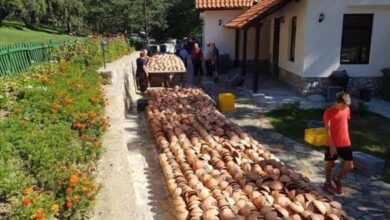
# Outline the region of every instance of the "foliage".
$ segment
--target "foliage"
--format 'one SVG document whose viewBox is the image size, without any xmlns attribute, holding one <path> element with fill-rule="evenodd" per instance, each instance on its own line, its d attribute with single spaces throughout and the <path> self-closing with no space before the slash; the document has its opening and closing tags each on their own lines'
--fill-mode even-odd
<svg viewBox="0 0 390 220">
<path fill-rule="evenodd" d="M 282 105 L 282 109 L 289 113 L 290 115 L 294 115 L 297 114 L 300 109 L 300 105 L 301 105 L 299 101 L 294 101 L 296 102 L 291 102 L 285 103 Z"/>
<path fill-rule="evenodd" d="M 190 1 L 186 0 L 187 1 L 181 0 L 183 1 L 177 1 L 177 3 L 171 5 L 169 9 L 167 18 L 168 26 L 168 32 L 170 36 L 178 39 L 181 39 L 190 35 L 195 36 L 202 35 L 202 21 L 199 17 L 199 13 L 195 9 L 195 1 L 193 0 Z"/>
<path fill-rule="evenodd" d="M 15 18 L 22 20 L 28 28 L 35 29 L 37 23 L 48 24 L 57 27 L 63 27 L 67 29 L 68 33 L 76 30 L 79 35 L 81 31 L 84 35 L 89 33 L 88 29 L 95 30 L 98 34 L 111 33 L 135 33 L 145 31 L 145 15 L 147 19 L 148 35 L 160 41 L 168 37 L 181 38 L 190 35 L 197 35 L 201 33 L 202 22 L 199 18 L 199 14 L 195 9 L 195 0 L 186 1 L 182 0 L 95 0 L 14 0 L 10 1 L 6 0 L 0 0 L 0 25 L 2 20 L 11 15 Z M 146 1 L 146 16 L 144 7 Z"/>
<path fill-rule="evenodd" d="M 32 28 L 46 12 L 47 8 L 47 5 L 45 0 L 20 0 L 22 3 L 22 7 L 20 7 L 17 11 L 17 13 L 21 18 L 26 25 L 27 27 Z"/>
<path fill-rule="evenodd" d="M 6 218 L 17 219 L 51 219 L 55 217 L 59 219 L 83 219 L 98 190 L 97 186 L 92 175 L 95 163 L 102 151 L 100 138 L 104 131 L 109 125 L 109 120 L 102 114 L 106 103 L 101 90 L 101 79 L 96 76 L 96 70 L 101 64 L 101 58 L 100 39 L 92 39 L 85 43 L 76 43 L 67 45 L 60 49 L 53 51 L 58 61 L 35 66 L 22 76 L 0 78 L 0 113 L 7 113 L 0 116 L 0 204 L 4 203 L 11 207 L 6 212 Z M 128 47 L 123 38 L 110 40 L 110 49 L 111 59 L 128 53 Z"/>
</svg>

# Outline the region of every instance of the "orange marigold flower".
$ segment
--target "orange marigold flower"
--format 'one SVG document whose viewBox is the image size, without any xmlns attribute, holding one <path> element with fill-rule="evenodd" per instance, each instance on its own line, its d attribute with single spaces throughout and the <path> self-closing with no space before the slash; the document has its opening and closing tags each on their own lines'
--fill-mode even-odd
<svg viewBox="0 0 390 220">
<path fill-rule="evenodd" d="M 33 203 L 33 200 L 32 199 L 28 197 L 24 197 L 22 200 L 22 204 L 26 206 L 28 206 L 28 205 Z"/>
<path fill-rule="evenodd" d="M 66 191 L 67 194 L 70 194 L 74 191 L 70 188 L 67 188 Z"/>
<path fill-rule="evenodd" d="M 91 120 L 90 123 L 91 127 L 92 126 L 96 125 L 96 121 L 95 120 Z"/>
<path fill-rule="evenodd" d="M 23 192 L 28 195 L 29 194 L 30 194 L 34 191 L 32 187 L 28 187 L 30 188 L 25 188 Z"/>
<path fill-rule="evenodd" d="M 82 130 L 86 128 L 86 125 L 81 123 L 75 123 L 74 125 L 73 123 L 73 128 Z"/>
<path fill-rule="evenodd" d="M 59 103 L 53 102 L 51 104 L 53 110 L 57 110 L 61 108 L 61 105 L 57 104 Z"/>
<path fill-rule="evenodd" d="M 67 201 L 66 203 L 66 207 L 69 209 L 73 207 L 73 203 L 71 201 Z"/>
<path fill-rule="evenodd" d="M 89 194 L 90 193 L 90 189 L 89 189 L 85 187 L 81 190 L 86 194 Z"/>
<path fill-rule="evenodd" d="M 90 113 L 89 111 L 88 116 L 91 120 L 95 118 L 97 115 L 94 111 L 91 112 Z"/>
<path fill-rule="evenodd" d="M 31 218 L 36 220 L 40 220 L 44 219 L 45 215 L 45 213 L 44 213 L 42 208 L 39 208 L 36 213 L 31 216 Z"/>
<path fill-rule="evenodd" d="M 59 212 L 60 208 L 61 207 L 57 204 L 53 204 L 51 207 L 51 210 L 54 212 Z"/>
<path fill-rule="evenodd" d="M 80 196 L 76 195 L 74 197 L 73 195 L 73 200 L 77 202 L 81 201 L 80 200 Z"/>
<path fill-rule="evenodd" d="M 86 185 L 89 185 L 91 183 L 89 179 L 86 177 L 83 179 L 83 183 Z"/>
<path fill-rule="evenodd" d="M 69 181 L 70 185 L 73 185 L 74 186 L 78 184 L 79 180 L 78 176 L 74 175 L 72 175 L 69 177 Z"/>
</svg>

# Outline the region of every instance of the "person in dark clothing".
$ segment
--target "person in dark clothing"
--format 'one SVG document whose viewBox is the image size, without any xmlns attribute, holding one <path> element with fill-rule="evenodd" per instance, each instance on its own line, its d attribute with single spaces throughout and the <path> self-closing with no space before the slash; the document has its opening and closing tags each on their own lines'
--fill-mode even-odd
<svg viewBox="0 0 390 220">
<path fill-rule="evenodd" d="M 199 71 L 201 77 L 203 75 L 202 62 L 202 58 L 203 56 L 201 48 L 200 49 L 197 43 L 194 44 L 194 49 L 192 50 L 191 57 L 194 69 L 194 76 L 197 77 L 199 76 L 198 73 Z"/>
<path fill-rule="evenodd" d="M 213 72 L 212 63 L 213 48 L 211 46 L 211 42 L 208 41 L 207 44 L 207 48 L 205 49 L 204 58 L 206 69 L 206 73 L 208 77 L 212 77 Z"/>
<path fill-rule="evenodd" d="M 136 79 L 138 87 L 141 92 L 145 92 L 147 90 L 148 86 L 148 74 L 146 69 L 147 57 L 147 50 L 142 50 L 140 54 L 140 56 L 136 61 L 137 66 L 136 73 Z"/>
</svg>

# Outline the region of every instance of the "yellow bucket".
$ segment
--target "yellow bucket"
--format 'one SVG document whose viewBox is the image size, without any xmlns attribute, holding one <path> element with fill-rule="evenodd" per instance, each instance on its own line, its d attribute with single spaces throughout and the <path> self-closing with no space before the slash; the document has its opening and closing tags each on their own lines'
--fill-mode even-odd
<svg viewBox="0 0 390 220">
<path fill-rule="evenodd" d="M 234 111 L 235 109 L 235 96 L 231 93 L 220 93 L 218 99 L 218 103 L 219 109 L 222 113 Z"/>
<path fill-rule="evenodd" d="M 325 128 L 313 128 L 309 129 L 305 129 L 304 140 L 308 143 L 315 146 L 322 146 L 326 145 L 327 141 L 327 137 Z"/>
</svg>

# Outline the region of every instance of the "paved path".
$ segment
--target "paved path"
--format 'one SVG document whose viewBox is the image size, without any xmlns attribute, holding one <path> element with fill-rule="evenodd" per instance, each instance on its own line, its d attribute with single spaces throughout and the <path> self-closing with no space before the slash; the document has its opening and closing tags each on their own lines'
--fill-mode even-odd
<svg viewBox="0 0 390 220">
<path fill-rule="evenodd" d="M 222 80 L 216 84 L 213 84 L 210 79 L 204 78 L 200 84 L 209 95 L 216 99 L 218 93 L 226 91 L 233 92 L 237 98 L 235 111 L 225 115 L 230 119 L 241 126 L 249 133 L 267 148 L 276 155 L 279 159 L 307 177 L 315 184 L 321 187 L 325 179 L 324 162 L 322 149 L 315 150 L 303 144 L 299 143 L 280 134 L 274 129 L 269 120 L 265 117 L 265 113 L 275 108 L 280 107 L 282 103 L 297 100 L 303 101 L 304 108 L 320 108 L 322 103 L 300 98 L 294 91 L 286 88 L 279 82 L 263 78 L 257 97 L 252 94 L 245 88 L 233 88 L 228 85 L 222 76 Z M 390 185 L 373 177 L 369 178 L 361 175 L 355 172 L 352 172 L 345 177 L 345 193 L 341 196 L 328 196 L 342 203 L 349 214 L 357 219 L 372 220 L 390 220 Z M 388 117 L 390 113 L 390 103 L 380 100 L 374 100 L 368 103 L 371 110 Z M 192 83 L 193 77 L 189 74 L 187 81 Z M 335 169 L 340 169 L 342 164 L 338 163 Z"/>
<path fill-rule="evenodd" d="M 324 168 L 325 164 L 323 160 L 323 153 L 283 136 L 275 131 L 269 121 L 265 118 L 264 113 L 266 109 L 258 107 L 250 99 L 239 99 L 237 102 L 237 108 L 235 112 L 227 114 L 227 117 L 241 126 L 261 143 L 277 156 L 281 160 L 305 176 L 309 178 L 312 182 L 321 186 L 324 181 Z M 353 172 L 346 177 L 345 184 L 346 194 L 334 197 L 334 199 L 340 201 L 351 215 L 357 219 L 390 219 L 390 184 L 387 184 L 374 178 L 368 178 Z"/>
<path fill-rule="evenodd" d="M 99 162 L 97 178 L 102 187 L 98 195 L 96 204 L 90 218 L 92 220 L 166 220 L 175 219 L 164 177 L 159 162 L 157 149 L 150 136 L 143 113 L 139 113 L 135 111 L 136 108 L 129 109 L 131 101 L 135 102 L 140 96 L 134 92 L 133 66 L 130 61 L 134 61 L 139 55 L 134 52 L 131 56 L 127 56 L 108 65 L 106 71 L 112 73 L 111 85 L 104 85 L 104 90 L 109 103 L 106 107 L 106 115 L 110 117 L 111 126 L 104 136 L 103 141 L 105 152 Z"/>
</svg>

